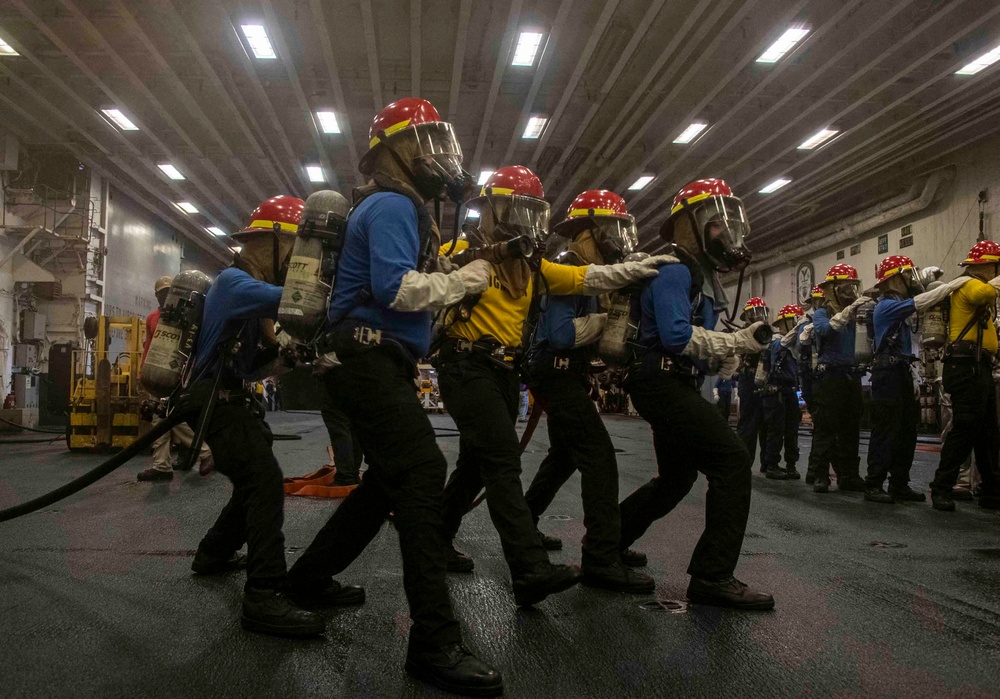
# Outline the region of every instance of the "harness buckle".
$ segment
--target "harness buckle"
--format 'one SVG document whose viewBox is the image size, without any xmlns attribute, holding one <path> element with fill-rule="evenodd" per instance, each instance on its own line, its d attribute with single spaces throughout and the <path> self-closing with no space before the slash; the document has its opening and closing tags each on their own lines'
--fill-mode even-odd
<svg viewBox="0 0 1000 699">
<path fill-rule="evenodd" d="M 557 370 L 569 370 L 571 363 L 570 358 L 566 357 L 562 357 L 556 356 L 553 361 L 553 368 Z"/>
<path fill-rule="evenodd" d="M 379 345 L 381 342 L 382 334 L 381 330 L 374 329 L 366 326 L 358 326 L 354 328 L 353 334 L 354 340 L 363 345 Z"/>
</svg>

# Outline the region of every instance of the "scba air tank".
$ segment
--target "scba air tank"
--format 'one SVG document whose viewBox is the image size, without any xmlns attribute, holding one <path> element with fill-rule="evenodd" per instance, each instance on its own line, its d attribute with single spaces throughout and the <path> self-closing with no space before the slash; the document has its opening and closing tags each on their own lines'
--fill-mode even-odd
<svg viewBox="0 0 1000 699">
<path fill-rule="evenodd" d="M 637 338 L 639 321 L 638 299 L 642 286 L 633 285 L 611 293 L 605 326 L 598 344 L 598 354 L 605 363 L 611 366 L 620 366 L 627 362 L 631 343 Z M 649 257 L 648 253 L 632 253 L 623 261 L 638 261 Z"/>
<path fill-rule="evenodd" d="M 919 312 L 918 323 L 921 339 L 921 347 L 927 350 L 940 350 L 948 343 L 949 335 L 949 330 L 947 322 L 947 310 L 949 302 L 947 298 L 943 302 L 930 306 Z M 928 285 L 927 290 L 929 291 L 942 286 L 942 282 L 936 281 Z"/>
<path fill-rule="evenodd" d="M 332 190 L 321 190 L 310 195 L 306 201 L 290 260 L 279 306 L 278 319 L 282 329 L 298 342 L 306 344 L 313 340 L 325 320 L 335 279 L 338 257 L 342 248 L 350 205 L 342 195 Z"/>
<path fill-rule="evenodd" d="M 212 282 L 208 276 L 198 270 L 187 270 L 174 277 L 150 344 L 141 372 L 141 382 L 144 388 L 155 397 L 162 398 L 171 395 L 181 383 L 189 360 L 195 349 L 202 322 L 205 299 Z"/>
<path fill-rule="evenodd" d="M 869 305 L 860 307 L 857 311 L 855 318 L 855 345 L 854 349 L 855 361 L 856 365 L 870 365 L 873 359 L 872 320 L 873 314 L 872 310 L 873 306 Z"/>
</svg>

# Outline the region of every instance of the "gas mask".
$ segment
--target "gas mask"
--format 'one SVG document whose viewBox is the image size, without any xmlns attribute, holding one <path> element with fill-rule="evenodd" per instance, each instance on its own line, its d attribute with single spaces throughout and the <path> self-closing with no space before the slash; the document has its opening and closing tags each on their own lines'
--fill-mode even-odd
<svg viewBox="0 0 1000 699">
<path fill-rule="evenodd" d="M 392 153 L 397 162 L 408 174 L 418 192 L 427 199 L 450 200 L 458 204 L 466 199 L 473 180 L 471 174 L 462 169 L 463 156 L 461 147 L 450 124 L 446 122 L 433 122 L 409 127 L 391 137 L 384 136 L 382 141 Z"/>
<path fill-rule="evenodd" d="M 768 308 L 765 306 L 758 306 L 746 310 L 741 314 L 741 318 L 749 326 L 757 322 L 766 322 L 768 315 Z"/>
<path fill-rule="evenodd" d="M 591 236 L 595 242 L 604 264 L 615 264 L 620 262 L 628 255 L 635 251 L 638 245 L 638 237 L 634 220 L 630 215 L 629 220 L 613 217 L 603 217 L 591 219 Z"/>
<path fill-rule="evenodd" d="M 488 191 L 481 199 L 485 200 L 480 209 L 480 234 L 488 242 L 498 242 L 523 237 L 529 240 L 536 250 L 544 248 L 549 235 L 549 204 L 544 200 L 529 196 L 519 195 L 501 196 L 493 195 Z"/>
<path fill-rule="evenodd" d="M 828 294 L 833 296 L 834 300 L 841 309 L 850 305 L 860 297 L 861 287 L 860 281 L 852 279 L 850 280 L 840 280 L 833 283 L 829 288 Z"/>
<path fill-rule="evenodd" d="M 749 233 L 750 227 L 740 200 L 735 197 L 712 196 L 706 199 L 688 210 L 692 225 L 697 232 L 703 252 L 718 272 L 741 271 L 750 263 L 751 254 L 744 244 L 744 238 Z"/>
</svg>

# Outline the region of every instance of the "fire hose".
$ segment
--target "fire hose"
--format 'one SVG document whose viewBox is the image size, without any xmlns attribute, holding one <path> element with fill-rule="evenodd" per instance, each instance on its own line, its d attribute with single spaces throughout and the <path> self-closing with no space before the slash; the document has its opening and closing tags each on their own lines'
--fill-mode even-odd
<svg viewBox="0 0 1000 699">
<path fill-rule="evenodd" d="M 158 423 L 145 435 L 101 464 L 65 485 L 36 498 L 0 511 L 0 522 L 17 518 L 38 510 L 74 494 L 99 480 L 151 446 L 153 442 L 183 420 L 185 416 L 175 412 Z"/>
</svg>

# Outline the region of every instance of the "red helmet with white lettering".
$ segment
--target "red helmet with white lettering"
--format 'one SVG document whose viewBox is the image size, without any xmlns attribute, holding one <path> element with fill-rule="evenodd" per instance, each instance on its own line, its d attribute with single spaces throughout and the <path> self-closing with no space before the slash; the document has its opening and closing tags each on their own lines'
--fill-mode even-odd
<svg viewBox="0 0 1000 699">
<path fill-rule="evenodd" d="M 625 200 L 617 194 L 608 190 L 588 190 L 579 194 L 569 206 L 566 218 L 553 226 L 553 230 L 560 235 L 571 239 L 589 229 L 604 263 L 611 264 L 619 262 L 626 256 L 634 251 L 638 245 L 638 240 L 634 217 L 628 213 Z"/>
<path fill-rule="evenodd" d="M 675 195 L 670 215 L 660 228 L 660 235 L 667 243 L 673 243 L 675 223 L 683 216 L 687 217 L 695 233 L 700 252 L 704 253 L 719 271 L 741 270 L 749 264 L 751 257 L 750 251 L 744 245 L 745 238 L 751 229 L 741 201 L 723 179 L 709 178 L 690 182 Z"/>
<path fill-rule="evenodd" d="M 915 266 L 913 262 L 909 257 L 902 255 L 892 255 L 883 259 L 876 267 L 876 284 L 880 284 L 896 275 L 909 271 L 909 275 L 912 279 L 915 270 Z"/>
<path fill-rule="evenodd" d="M 976 243 L 970 251 L 965 260 L 959 264 L 962 266 L 966 266 L 982 264 L 995 264 L 1000 262 L 1000 245 L 993 241 L 989 240 L 984 240 Z"/>
<path fill-rule="evenodd" d="M 769 310 L 763 299 L 759 297 L 751 297 L 746 303 L 742 312 L 740 318 L 748 323 L 753 323 L 759 321 L 766 321 L 768 316 Z"/>
<path fill-rule="evenodd" d="M 477 197 L 468 200 L 465 204 L 470 210 L 480 212 L 479 225 L 484 238 L 496 240 L 510 239 L 524 235 L 529 236 L 536 246 L 542 246 L 549 234 L 550 205 L 544 198 L 544 190 L 538 176 L 525 166 L 515 165 L 500 168 L 490 175 Z"/>
</svg>

